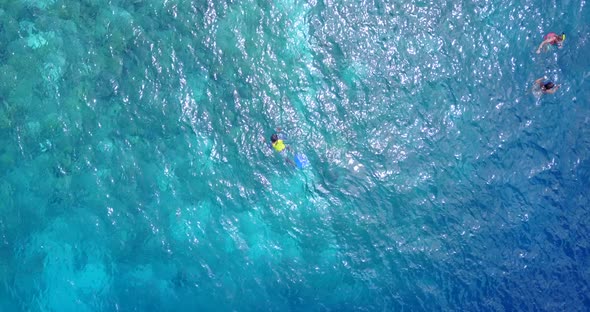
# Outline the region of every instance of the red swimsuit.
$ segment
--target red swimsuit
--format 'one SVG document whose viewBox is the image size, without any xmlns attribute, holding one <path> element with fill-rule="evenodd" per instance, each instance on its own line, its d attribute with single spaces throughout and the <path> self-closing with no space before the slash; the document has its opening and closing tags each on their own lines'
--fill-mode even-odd
<svg viewBox="0 0 590 312">
<path fill-rule="evenodd" d="M 546 35 L 545 34 L 544 40 L 550 39 L 551 41 L 550 43 L 553 45 L 558 45 L 559 43 L 558 38 L 559 38 L 557 34 L 553 32 L 551 32 Z"/>
</svg>

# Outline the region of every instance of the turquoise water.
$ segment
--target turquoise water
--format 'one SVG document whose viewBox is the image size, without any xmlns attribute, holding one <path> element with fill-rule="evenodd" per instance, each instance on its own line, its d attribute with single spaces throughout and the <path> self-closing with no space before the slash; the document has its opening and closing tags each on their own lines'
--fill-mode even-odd
<svg viewBox="0 0 590 312">
<path fill-rule="evenodd" d="M 509 310 L 581 311 L 590 309 L 590 227 L 588 191 L 590 184 L 589 10 L 585 1 L 484 1 L 448 3 L 433 1 L 183 1 L 3 0 L 0 9 L 0 184 L 0 274 L 0 305 L 4 311 L 501 311 Z M 311 165 L 303 170 L 294 169 L 260 140 L 269 137 L 275 127 L 282 127 L 292 147 L 308 156 Z M 545 32 L 567 32 L 565 48 L 538 55 L 534 53 Z M 533 80 L 544 75 L 562 85 L 558 93 L 539 98 L 530 92 Z"/>
</svg>

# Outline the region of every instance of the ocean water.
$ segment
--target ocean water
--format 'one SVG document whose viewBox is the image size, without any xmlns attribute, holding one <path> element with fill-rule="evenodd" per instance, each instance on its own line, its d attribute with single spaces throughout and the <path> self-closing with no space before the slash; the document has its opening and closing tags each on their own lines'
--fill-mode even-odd
<svg viewBox="0 0 590 312">
<path fill-rule="evenodd" d="M 590 309 L 590 106 L 590 12 L 586 1 L 411 1 L 285 0 L 270 1 L 142 0 L 2 0 L 0 6 L 0 277 L 0 311 L 585 311 Z M 299 171 L 261 142 L 281 127 L 291 148 L 308 156 L 310 165 Z M 564 48 L 535 54 L 545 32 L 567 33 Z M 534 79 L 544 76 L 562 86 L 555 94 L 538 97 L 530 90 Z"/>
</svg>

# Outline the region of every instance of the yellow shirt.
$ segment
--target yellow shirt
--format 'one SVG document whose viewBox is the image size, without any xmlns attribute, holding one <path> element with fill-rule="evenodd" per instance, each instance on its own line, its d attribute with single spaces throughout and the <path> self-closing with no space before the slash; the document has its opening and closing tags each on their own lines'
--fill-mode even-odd
<svg viewBox="0 0 590 312">
<path fill-rule="evenodd" d="M 282 139 L 281 141 L 280 139 L 273 143 L 272 144 L 273 148 L 278 152 L 279 152 L 283 151 L 286 147 Z"/>
</svg>

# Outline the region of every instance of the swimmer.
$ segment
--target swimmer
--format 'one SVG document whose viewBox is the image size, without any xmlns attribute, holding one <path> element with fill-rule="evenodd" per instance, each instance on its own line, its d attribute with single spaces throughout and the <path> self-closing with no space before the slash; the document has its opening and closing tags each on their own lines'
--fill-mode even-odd
<svg viewBox="0 0 590 312">
<path fill-rule="evenodd" d="M 556 92 L 559 89 L 560 85 L 555 85 L 553 82 L 549 81 L 545 82 L 545 77 L 540 77 L 542 78 L 537 79 L 533 87 L 533 90 L 539 90 L 544 94 L 552 94 Z"/>
<path fill-rule="evenodd" d="M 546 46 L 550 44 L 552 45 L 556 45 L 561 49 L 563 45 L 563 43 L 566 37 L 564 32 L 560 35 L 555 34 L 557 33 L 551 32 L 544 37 L 544 41 L 540 44 L 536 52 L 538 54 L 540 54 L 542 49 Z"/>
<path fill-rule="evenodd" d="M 281 132 L 281 128 L 276 128 L 277 132 L 272 134 L 271 137 L 271 144 L 268 146 L 273 149 L 280 154 L 285 157 L 286 162 L 291 163 L 289 164 L 295 165 L 293 161 L 287 156 L 286 155 L 286 151 L 292 152 L 292 150 L 290 146 L 286 145 L 284 141 L 284 137 Z M 265 142 L 265 138 L 261 139 Z"/>
</svg>

